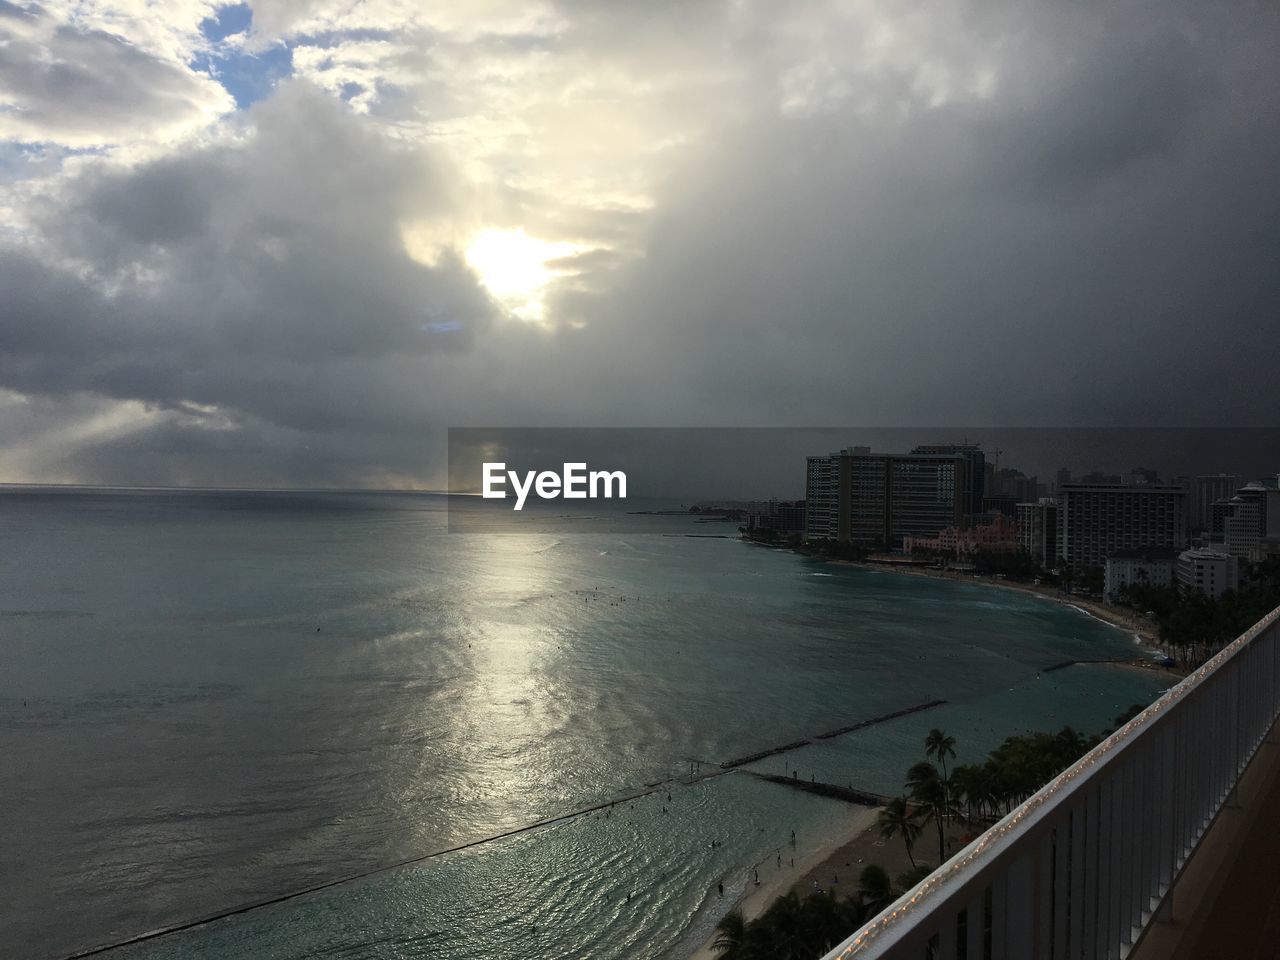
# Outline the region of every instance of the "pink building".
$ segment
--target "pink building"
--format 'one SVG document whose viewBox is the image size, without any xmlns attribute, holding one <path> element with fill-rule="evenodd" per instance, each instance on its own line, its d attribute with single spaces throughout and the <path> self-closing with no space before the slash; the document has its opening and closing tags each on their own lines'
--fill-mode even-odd
<svg viewBox="0 0 1280 960">
<path fill-rule="evenodd" d="M 903 550 L 909 553 L 918 550 L 941 553 L 953 553 L 958 557 L 970 556 L 978 552 L 1013 553 L 1020 549 L 1017 537 L 1016 525 L 1008 517 L 998 513 L 991 513 L 976 519 L 974 525 L 966 528 L 948 527 L 932 538 L 916 537 L 905 537 L 903 543 Z"/>
</svg>

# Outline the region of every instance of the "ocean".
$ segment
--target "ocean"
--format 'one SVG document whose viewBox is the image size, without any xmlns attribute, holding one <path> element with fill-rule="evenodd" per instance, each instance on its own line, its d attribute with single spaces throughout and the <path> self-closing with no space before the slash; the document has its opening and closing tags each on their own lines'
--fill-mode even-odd
<svg viewBox="0 0 1280 960">
<path fill-rule="evenodd" d="M 957 738 L 960 763 L 978 759 L 1009 734 L 1071 725 L 1096 734 L 1125 709 L 1159 694 L 1159 678 L 1099 664 L 1042 672 L 1045 665 L 1135 654 L 1131 637 L 1070 608 L 1012 592 L 845 567 L 706 534 L 722 529 L 678 516 L 651 516 L 652 533 L 566 519 L 561 529 L 525 534 L 449 534 L 445 497 L 432 494 L 118 490 L 10 487 L 0 494 L 0 957 L 55 959 L 266 900 L 278 902 L 106 953 L 127 958 L 683 958 L 702 942 L 759 862 L 771 870 L 794 829 L 797 855 L 818 847 L 850 814 L 845 804 L 720 769 L 720 763 L 936 699 L 946 704 L 748 764 L 747 768 L 896 794 L 928 728 L 940 725 Z M 290 893 L 362 875 L 302 897 Z"/>
</svg>

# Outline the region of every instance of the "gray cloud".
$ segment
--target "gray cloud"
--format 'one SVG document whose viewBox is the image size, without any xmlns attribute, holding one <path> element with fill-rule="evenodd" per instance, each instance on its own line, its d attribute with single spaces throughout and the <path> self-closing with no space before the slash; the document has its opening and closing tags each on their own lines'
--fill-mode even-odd
<svg viewBox="0 0 1280 960">
<path fill-rule="evenodd" d="M 231 98 L 218 84 L 178 62 L 160 57 L 112 32 L 62 23 L 41 6 L 18 7 L 7 2 L 0 10 L 0 137 L 83 146 L 175 135 L 209 121 L 232 106 Z"/>
<path fill-rule="evenodd" d="M 1127 36 L 1103 35 L 1094 18 L 1025 42 L 1005 64 L 1001 91 L 990 99 L 915 111 L 902 123 L 862 115 L 854 106 L 792 121 L 763 115 L 708 151 L 668 198 L 621 300 L 628 329 L 643 329 L 652 355 L 632 367 L 654 378 L 655 413 L 669 417 L 685 410 L 746 423 L 797 422 L 1174 423 L 1271 422 L 1273 414 L 1264 401 L 1278 349 L 1267 318 L 1275 313 L 1280 285 L 1274 266 L 1279 204 L 1261 169 L 1280 160 L 1280 133 L 1274 120 L 1259 122 L 1268 88 L 1255 86 L 1262 49 L 1276 38 L 1274 16 L 1266 13 L 1251 36 L 1182 38 L 1197 22 L 1163 23 Z M 1050 50 L 1057 52 L 1052 68 L 1040 66 Z"/>
<path fill-rule="evenodd" d="M 267 423 L 286 430 L 380 429 L 381 424 L 403 420 L 396 430 L 421 429 L 431 410 L 420 395 L 434 355 L 462 352 L 489 322 L 492 306 L 469 272 L 454 257 L 430 268 L 408 258 L 396 227 L 402 217 L 437 215 L 448 206 L 449 173 L 419 149 L 388 144 L 336 104 L 297 84 L 253 112 L 251 131 L 235 142 L 132 168 L 92 168 L 43 202 L 36 214 L 42 237 L 69 261 L 57 267 L 32 254 L 10 249 L 0 261 L 3 286 L 12 293 L 0 315 L 0 380 L 9 390 L 45 395 L 87 391 L 120 401 L 136 400 L 181 412 L 186 401 L 221 410 L 249 432 Z M 201 423 L 180 421 L 147 429 L 158 438 L 201 433 Z M 220 449 L 263 450 L 243 436 L 233 441 L 220 429 L 206 439 Z"/>
</svg>

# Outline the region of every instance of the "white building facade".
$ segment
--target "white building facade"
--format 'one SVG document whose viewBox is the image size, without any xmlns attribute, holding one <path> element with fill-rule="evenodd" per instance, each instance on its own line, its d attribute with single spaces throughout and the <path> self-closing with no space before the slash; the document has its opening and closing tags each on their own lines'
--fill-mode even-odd
<svg viewBox="0 0 1280 960">
<path fill-rule="evenodd" d="M 1168 587 L 1173 585 L 1178 561 L 1175 554 L 1130 551 L 1107 558 L 1104 569 L 1104 595 L 1108 601 L 1114 600 L 1119 591 L 1132 586 Z"/>
<path fill-rule="evenodd" d="M 1197 548 L 1184 551 L 1178 556 L 1177 583 L 1186 590 L 1193 590 L 1214 599 L 1229 591 L 1237 590 L 1239 583 L 1239 560 L 1235 555 L 1206 548 Z"/>
</svg>

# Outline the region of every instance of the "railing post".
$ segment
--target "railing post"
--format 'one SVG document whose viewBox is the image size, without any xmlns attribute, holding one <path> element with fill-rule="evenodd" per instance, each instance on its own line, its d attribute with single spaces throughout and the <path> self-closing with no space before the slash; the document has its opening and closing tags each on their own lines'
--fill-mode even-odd
<svg viewBox="0 0 1280 960">
<path fill-rule="evenodd" d="M 1037 845 L 1038 852 L 1035 858 L 1034 884 L 1037 922 L 1034 940 L 1035 951 L 1028 955 L 1038 960 L 1050 960 L 1053 949 L 1053 928 L 1055 908 L 1054 877 L 1053 872 L 1056 828 L 1046 825 Z"/>
<path fill-rule="evenodd" d="M 1094 907 L 1093 926 L 1093 937 L 1085 946 L 1090 949 L 1088 956 L 1106 959 L 1111 903 L 1110 894 L 1110 873 L 1113 845 L 1111 798 L 1113 788 L 1110 780 L 1105 780 L 1097 787 L 1096 808 L 1097 812 L 1095 836 L 1096 853 L 1093 902 Z"/>
<path fill-rule="evenodd" d="M 1089 870 L 1088 861 L 1091 848 L 1088 844 L 1094 826 L 1089 815 L 1090 807 L 1089 797 L 1085 796 L 1072 810 L 1069 882 L 1069 914 L 1067 918 L 1067 950 L 1062 956 L 1081 956 L 1084 939 L 1086 905 L 1085 878 Z"/>
<path fill-rule="evenodd" d="M 1108 872 L 1107 899 L 1108 912 L 1107 935 L 1104 943 L 1106 960 L 1119 960 L 1124 908 L 1124 862 L 1126 821 L 1124 816 L 1126 787 L 1122 769 L 1109 779 L 1111 790 L 1109 815 L 1111 843 Z"/>
<path fill-rule="evenodd" d="M 1271 650 L 1271 672 L 1267 674 L 1271 679 L 1271 725 L 1268 729 L 1271 738 L 1271 742 L 1275 742 L 1276 732 L 1275 714 L 1280 713 L 1280 653 L 1276 653 L 1280 645 L 1280 641 L 1276 640 L 1277 632 L 1280 632 L 1280 628 L 1273 625 L 1266 630 L 1267 645 Z"/>
<path fill-rule="evenodd" d="M 948 916 L 944 916 L 938 935 L 938 948 L 935 956 L 937 960 L 958 960 L 959 952 L 959 933 L 958 929 L 959 914 L 948 912 Z"/>
<path fill-rule="evenodd" d="M 1071 837 L 1074 826 L 1072 815 L 1068 814 L 1051 833 L 1053 854 L 1051 863 L 1052 867 L 1051 883 L 1052 895 L 1052 924 L 1047 938 L 1052 958 L 1065 957 L 1068 931 L 1068 919 L 1071 901 L 1070 866 Z"/>
<path fill-rule="evenodd" d="M 1242 662 L 1248 655 L 1250 649 L 1246 647 L 1242 656 L 1230 663 L 1230 692 L 1227 712 L 1230 718 L 1230 735 L 1231 751 L 1229 773 L 1229 785 L 1224 803 L 1227 808 L 1238 808 L 1238 783 L 1241 771 L 1241 692 Z"/>
<path fill-rule="evenodd" d="M 1098 932 L 1106 922 L 1106 911 L 1101 902 L 1102 873 L 1106 866 L 1106 841 L 1102 820 L 1102 785 L 1091 787 L 1084 808 L 1088 810 L 1088 843 L 1085 847 L 1082 868 L 1084 879 L 1083 905 L 1080 914 L 1081 928 L 1078 948 L 1073 947 L 1076 956 L 1089 957 L 1098 956 Z"/>
<path fill-rule="evenodd" d="M 991 885 L 991 960 L 1005 960 L 1010 954 L 1008 947 L 1009 897 L 1009 884 L 1008 875 L 1010 871 L 1006 869 L 997 875 Z"/>
<path fill-rule="evenodd" d="M 1036 882 L 1038 850 L 1030 849 L 1010 867 L 1004 892 L 1005 905 L 1005 933 L 1002 953 L 992 960 L 1033 960 L 1036 956 Z"/>
<path fill-rule="evenodd" d="M 1125 777 L 1126 781 L 1126 797 L 1124 830 L 1126 838 L 1126 858 L 1123 867 L 1125 890 L 1122 907 L 1124 912 L 1121 939 L 1122 948 L 1132 944 L 1140 927 L 1141 830 L 1140 823 L 1147 812 L 1142 801 L 1143 779 L 1140 765 L 1142 757 L 1140 749 L 1136 746 L 1130 750 Z"/>
<path fill-rule="evenodd" d="M 1174 718 L 1166 718 L 1162 732 L 1161 745 L 1163 758 L 1162 771 L 1162 796 L 1167 799 L 1161 805 L 1161 853 L 1159 867 L 1159 886 L 1158 893 L 1161 897 L 1168 891 L 1176 869 L 1177 838 L 1176 833 L 1176 806 L 1178 802 L 1177 787 L 1176 723 L 1172 722 Z"/>
<path fill-rule="evenodd" d="M 986 905 L 987 899 L 987 890 L 982 890 L 978 895 L 971 899 L 966 909 L 965 960 L 985 960 Z"/>
</svg>

